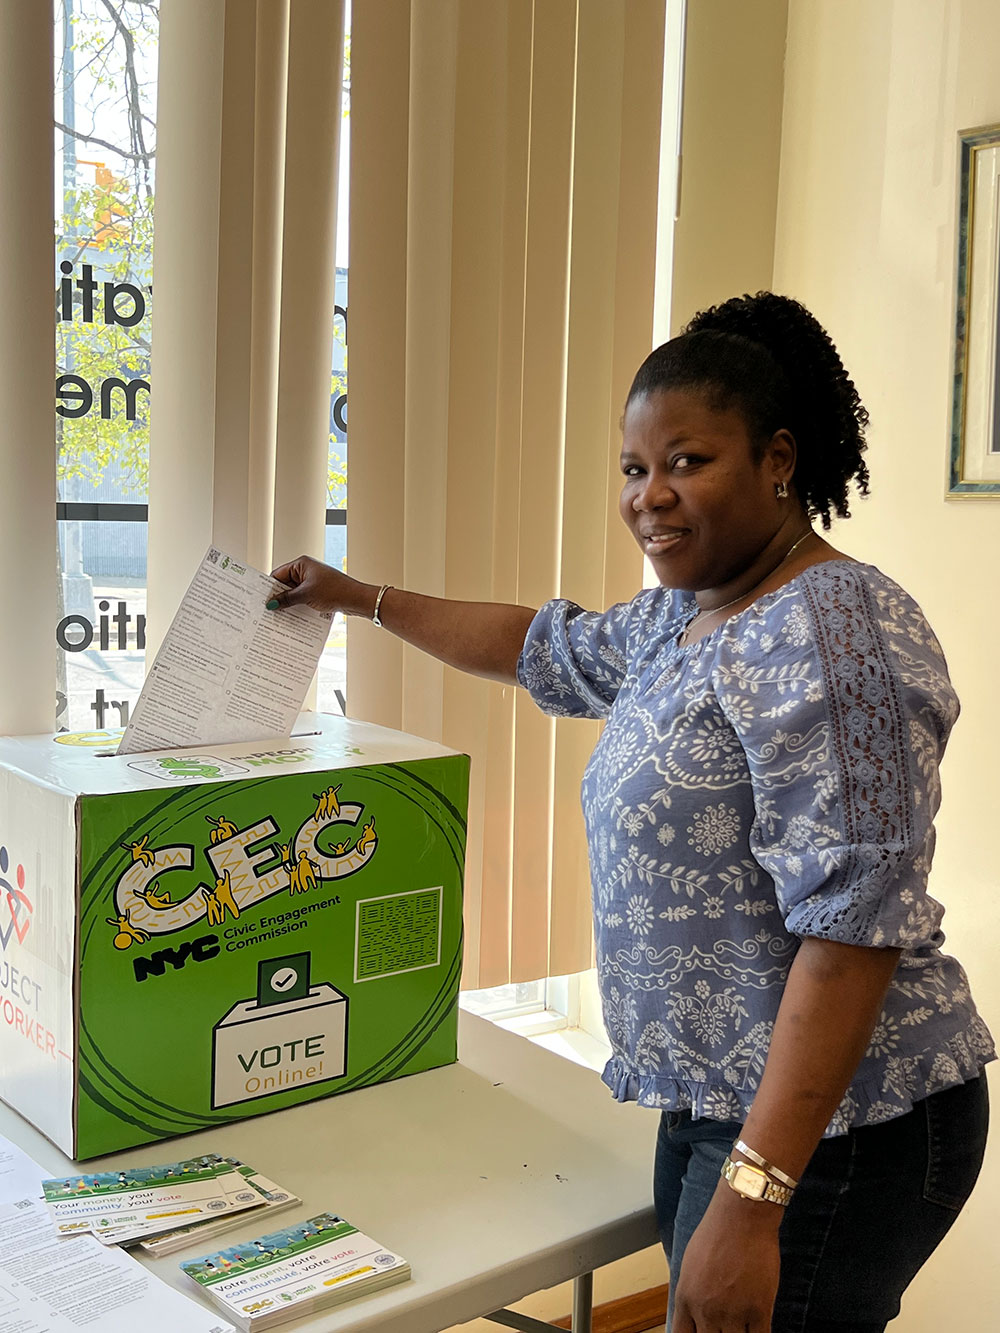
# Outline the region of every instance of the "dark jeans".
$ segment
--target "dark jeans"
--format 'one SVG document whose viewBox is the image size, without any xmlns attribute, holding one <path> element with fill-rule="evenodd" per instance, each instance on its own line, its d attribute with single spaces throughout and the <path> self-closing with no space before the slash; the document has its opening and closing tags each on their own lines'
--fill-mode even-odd
<svg viewBox="0 0 1000 1333">
<path fill-rule="evenodd" d="M 904 1116 L 821 1142 L 802 1177 L 780 1228 L 781 1274 L 771 1333 L 880 1333 L 899 1310 L 901 1294 L 951 1226 L 975 1184 L 983 1158 L 988 1120 L 988 1098 L 985 1074 L 976 1079 L 928 1097 Z M 660 1233 L 672 1276 L 667 1331 L 671 1326 L 674 1287 L 682 1266 L 684 1250 L 715 1190 L 722 1164 L 742 1127 L 738 1122 L 691 1120 L 690 1111 L 662 1113 L 657 1146 L 654 1191 Z"/>
</svg>

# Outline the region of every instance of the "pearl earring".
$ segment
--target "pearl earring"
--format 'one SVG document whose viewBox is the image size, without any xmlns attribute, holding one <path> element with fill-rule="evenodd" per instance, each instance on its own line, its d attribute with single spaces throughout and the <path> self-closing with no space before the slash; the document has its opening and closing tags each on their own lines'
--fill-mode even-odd
<svg viewBox="0 0 1000 1333">
<path fill-rule="evenodd" d="M 788 497 L 788 488 L 786 482 L 783 480 L 776 485 L 776 496 L 780 499 L 784 499 Z"/>
</svg>

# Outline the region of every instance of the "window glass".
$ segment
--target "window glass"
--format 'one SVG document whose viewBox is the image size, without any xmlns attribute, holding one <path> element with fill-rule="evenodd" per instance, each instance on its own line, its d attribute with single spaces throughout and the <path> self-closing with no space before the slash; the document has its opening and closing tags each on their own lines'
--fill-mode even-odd
<svg viewBox="0 0 1000 1333">
<path fill-rule="evenodd" d="M 56 74 L 54 116 L 57 508 L 61 578 L 56 634 L 59 670 L 56 725 L 60 730 L 84 731 L 124 725 L 141 688 L 144 665 L 147 489 L 158 0 L 54 0 Z"/>
</svg>

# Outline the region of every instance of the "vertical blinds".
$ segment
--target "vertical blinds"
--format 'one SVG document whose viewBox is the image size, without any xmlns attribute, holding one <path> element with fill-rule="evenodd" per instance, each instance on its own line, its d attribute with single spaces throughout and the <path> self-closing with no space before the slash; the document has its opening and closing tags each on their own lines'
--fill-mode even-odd
<svg viewBox="0 0 1000 1333">
<path fill-rule="evenodd" d="M 618 526 L 617 426 L 632 372 L 651 347 L 663 40 L 663 0 L 501 0 L 485 6 L 476 0 L 388 0 L 354 7 L 352 18 L 350 569 L 358 577 L 438 595 L 536 605 L 559 594 L 596 608 L 633 595 L 641 582 L 641 559 Z M 589 878 L 577 792 L 598 724 L 551 722 L 519 692 L 447 670 L 360 621 L 348 631 L 348 706 L 355 715 L 432 737 L 473 754 L 468 884 L 466 984 L 483 986 L 575 971 L 591 965 Z"/>
</svg>

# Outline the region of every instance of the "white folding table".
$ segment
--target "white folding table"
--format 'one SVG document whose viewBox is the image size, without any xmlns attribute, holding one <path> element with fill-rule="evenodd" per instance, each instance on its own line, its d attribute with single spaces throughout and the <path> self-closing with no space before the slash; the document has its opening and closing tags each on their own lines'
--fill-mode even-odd
<svg viewBox="0 0 1000 1333">
<path fill-rule="evenodd" d="M 290 1333 L 430 1333 L 483 1316 L 521 1330 L 549 1327 L 503 1308 L 534 1292 L 574 1278 L 574 1331 L 590 1333 L 591 1275 L 595 1269 L 657 1242 L 651 1195 L 652 1164 L 658 1116 L 648 1109 L 615 1103 L 595 1073 L 465 1012 L 459 1024 L 459 1063 L 313 1103 L 95 1159 L 86 1169 L 117 1170 L 126 1164 L 156 1164 L 214 1151 L 245 1160 L 302 1197 L 302 1207 L 273 1219 L 272 1230 L 324 1211 L 336 1212 L 410 1261 L 413 1280 L 287 1324 Z M 205 1298 L 177 1266 L 180 1259 L 253 1237 L 266 1228 L 258 1214 L 221 1237 L 167 1257 L 141 1260 L 162 1279 L 197 1300 Z M 55 1177 L 74 1173 L 73 1162 L 6 1106 L 0 1106 L 0 1129 Z"/>
</svg>

